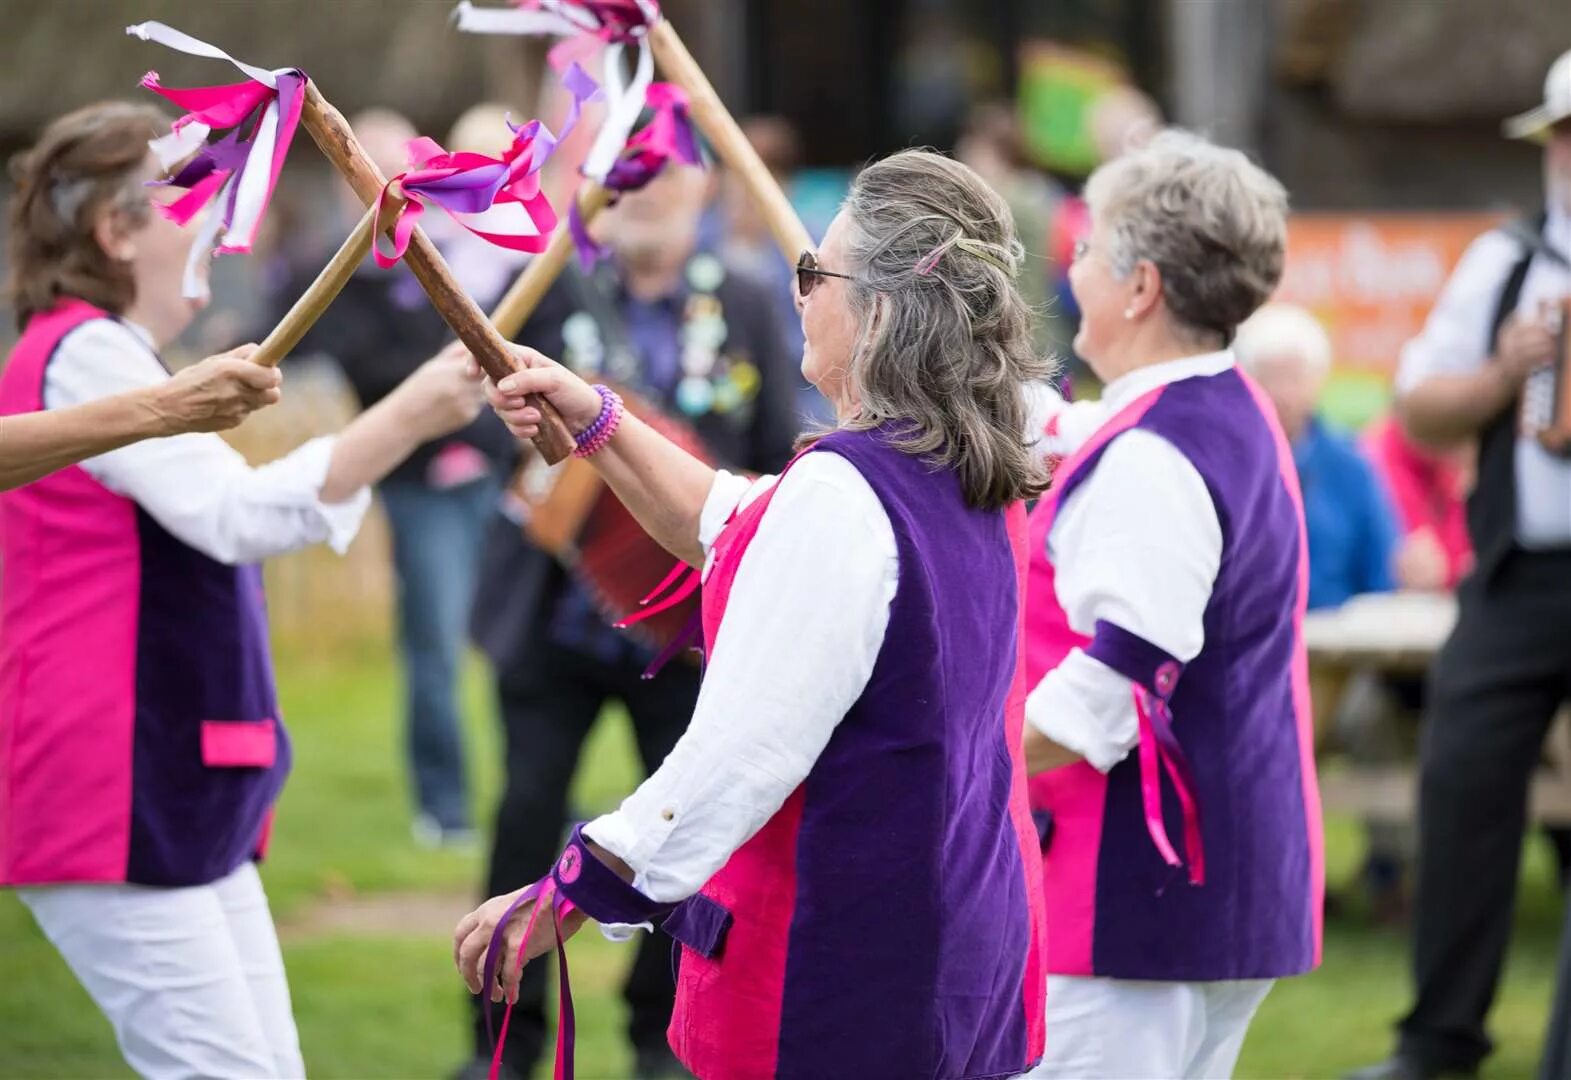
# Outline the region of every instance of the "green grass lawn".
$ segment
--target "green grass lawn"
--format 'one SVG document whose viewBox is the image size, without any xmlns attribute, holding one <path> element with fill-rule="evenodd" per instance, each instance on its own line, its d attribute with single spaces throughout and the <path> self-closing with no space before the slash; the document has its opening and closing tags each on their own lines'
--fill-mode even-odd
<svg viewBox="0 0 1571 1080">
<path fill-rule="evenodd" d="M 282 803 L 272 856 L 263 873 L 280 924 L 307 1064 L 314 1077 L 441 1077 L 451 1071 L 466 1051 L 467 1013 L 453 966 L 441 906 L 451 904 L 453 921 L 462 914 L 479 875 L 479 857 L 425 853 L 411 844 L 398 719 L 399 686 L 385 653 L 369 647 L 357 653 L 327 657 L 284 651 L 278 662 L 283 699 L 296 744 L 296 770 Z M 1326 1077 L 1385 1055 L 1392 1021 L 1407 1003 L 1406 951 L 1401 933 L 1372 929 L 1351 917 L 1328 926 L 1325 965 L 1318 973 L 1277 986 L 1254 1024 L 1238 1073 L 1250 1077 Z M 0 892 L 0 1077 L 127 1077 L 106 1024 L 14 897 Z M 1552 988 L 1559 905 L 1543 844 L 1533 843 L 1526 866 L 1519 929 L 1491 1026 L 1499 1047 L 1485 1075 L 1526 1078 L 1533 1075 Z M 619 983 L 629 952 L 589 931 L 571 945 L 579 1030 L 579 1075 L 587 1080 L 628 1076 Z M 574 797 L 585 813 L 611 807 L 637 776 L 625 718 L 613 711 L 598 725 Z M 477 664 L 466 672 L 470 746 L 481 806 L 488 806 L 498 784 L 497 738 L 486 676 Z M 421 918 L 404 927 L 392 903 L 363 931 L 315 919 L 326 909 L 408 893 L 422 895 Z M 1329 832 L 1332 885 L 1348 882 L 1359 859 L 1359 834 L 1340 821 Z"/>
</svg>

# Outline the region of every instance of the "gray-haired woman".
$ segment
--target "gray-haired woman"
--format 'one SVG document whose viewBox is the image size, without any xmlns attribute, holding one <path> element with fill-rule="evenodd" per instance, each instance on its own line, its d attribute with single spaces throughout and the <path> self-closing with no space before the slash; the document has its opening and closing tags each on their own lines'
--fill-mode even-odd
<svg viewBox="0 0 1571 1080">
<path fill-rule="evenodd" d="M 699 1077 L 1008 1077 L 1026 1071 L 1043 1051 L 1039 846 L 1025 801 L 1017 653 L 1022 602 L 1024 499 L 1042 492 L 1045 477 L 1026 438 L 1025 386 L 1049 369 L 1031 350 L 1031 314 L 1013 283 L 1021 252 L 1006 204 L 968 169 L 935 153 L 903 152 L 863 171 L 816 255 L 805 253 L 798 267 L 798 302 L 806 339 L 803 372 L 835 406 L 838 427 L 810 442 L 784 473 L 755 482 L 710 470 L 622 411 L 615 398 L 537 355 L 492 393 L 493 404 L 521 437 L 539 423 L 520 395 L 545 394 L 578 433 L 582 450 L 656 539 L 703 573 L 707 671 L 691 727 L 658 771 L 615 811 L 582 827 L 540 890 L 495 898 L 461 921 L 454 955 L 472 990 L 511 995 L 518 976 L 514 958 L 538 898 L 552 893 L 575 906 L 562 925 L 660 921 L 684 945 L 671 1045 Z M 481 958 L 499 925 L 507 947 L 499 984 L 487 985 Z M 549 917 L 527 941 L 526 957 L 548 949 Z"/>
<path fill-rule="evenodd" d="M 1302 504 L 1291 453 L 1264 394 L 1238 370 L 1228 346 L 1237 327 L 1262 303 L 1281 277 L 1287 194 L 1241 153 L 1172 131 L 1095 172 L 1086 187 L 1093 228 L 1069 275 L 1084 318 L 1074 346 L 1106 384 L 1100 403 L 1067 407 L 1051 420 L 1050 438 L 1066 456 L 1055 471 L 1053 491 L 1032 512 L 1026 753 L 1034 807 L 1051 815 L 1054 827 L 1043 860 L 1048 923 L 1047 1058 L 1034 1076 L 1229 1076 L 1251 1019 L 1275 978 L 1306 972 L 1319 962 L 1322 875 L 1319 813 L 1301 621 L 1308 592 Z"/>
</svg>

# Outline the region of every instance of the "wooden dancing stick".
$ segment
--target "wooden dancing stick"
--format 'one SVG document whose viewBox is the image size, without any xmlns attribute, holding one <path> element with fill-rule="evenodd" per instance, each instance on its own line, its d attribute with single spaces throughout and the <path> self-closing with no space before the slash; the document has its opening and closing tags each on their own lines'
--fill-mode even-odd
<svg viewBox="0 0 1571 1080">
<path fill-rule="evenodd" d="M 813 247 L 811 238 L 780 186 L 756 152 L 669 21 L 662 18 L 648 29 L 648 37 L 656 63 L 666 79 L 680 87 L 688 94 L 691 118 L 723 162 L 737 173 L 760 208 L 787 263 L 795 265 L 801 252 Z"/>
<path fill-rule="evenodd" d="M 558 228 L 546 250 L 531 260 L 496 306 L 490 317 L 491 324 L 504 338 L 511 339 L 517 335 L 565 267 L 573 251 L 573 238 L 565 223 Z M 588 226 L 612 198 L 612 191 L 593 181 L 585 180 L 578 198 L 579 212 L 584 225 Z"/>
<path fill-rule="evenodd" d="M 474 302 L 457 283 L 439 252 L 420 227 L 414 228 L 404 258 L 441 317 L 465 345 L 488 376 L 497 382 L 519 368 L 503 339 Z M 359 143 L 343 116 L 322 96 L 313 81 L 307 81 L 300 121 L 332 165 L 341 173 L 364 204 L 374 208 L 387 181 Z M 528 402 L 542 413 L 541 431 L 533 440 L 542 457 L 552 465 L 564 459 L 574 450 L 575 440 L 558 413 L 548 402 L 535 396 Z"/>
<path fill-rule="evenodd" d="M 253 362 L 266 366 L 276 366 L 288 355 L 341 291 L 371 249 L 378 208 L 374 205 L 368 209 L 344 243 L 317 277 L 264 340 L 251 358 Z M 390 195 L 388 221 L 393 222 L 404 204 L 404 198 Z"/>
</svg>

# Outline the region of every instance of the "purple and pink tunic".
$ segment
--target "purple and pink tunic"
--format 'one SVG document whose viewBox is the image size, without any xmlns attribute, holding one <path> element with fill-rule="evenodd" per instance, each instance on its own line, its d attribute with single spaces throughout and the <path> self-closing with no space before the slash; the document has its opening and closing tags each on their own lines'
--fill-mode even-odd
<svg viewBox="0 0 1571 1080">
<path fill-rule="evenodd" d="M 801 786 L 770 821 L 665 926 L 684 946 L 670 1042 L 685 1065 L 704 1080 L 886 1076 L 977 1080 L 1018 1076 L 1042 1056 L 1045 976 L 1038 846 L 1027 803 L 1023 763 L 1022 592 L 1026 568 L 1023 508 L 982 512 L 966 505 L 957 476 L 888 446 L 879 433 L 836 432 L 808 452 L 841 454 L 867 479 L 888 514 L 897 540 L 900 573 L 886 634 L 870 681 Z M 702 607 L 707 642 L 722 634 L 730 587 L 771 500 L 767 493 L 739 511 L 715 544 Z"/>
<path fill-rule="evenodd" d="M 1233 369 L 1165 384 L 1129 404 L 1056 468 L 1054 487 L 1031 514 L 1027 671 L 1033 687 L 1076 646 L 1133 680 L 1142 720 L 1140 750 L 1104 774 L 1082 762 L 1031 779 L 1032 806 L 1053 816 L 1042 879 L 1051 934 L 1046 967 L 1050 974 L 1169 981 L 1266 979 L 1308 972 L 1320 959 L 1323 882 L 1321 827 L 1302 619 L 1307 597 L 1307 555 L 1301 501 L 1293 459 L 1269 403 L 1245 374 Z M 1187 667 L 1124 629 L 1102 622 L 1091 639 L 1073 631 L 1057 601 L 1048 542 L 1059 507 L 1094 475 L 1102 453 L 1120 434 L 1138 427 L 1165 438 L 1194 465 L 1212 498 L 1224 541 L 1220 567 L 1204 618 L 1204 647 Z M 1191 880 L 1158 850 L 1167 837 L 1184 838 Z"/>
<path fill-rule="evenodd" d="M 0 886 L 101 881 L 180 887 L 213 882 L 259 854 L 291 759 L 275 696 L 260 569 L 223 565 L 177 540 L 130 500 L 106 488 L 78 466 L 0 495 L 0 817 Z M 87 321 L 112 317 L 80 300 L 69 299 L 30 320 L 0 376 L 0 416 L 41 410 L 46 369 L 64 336 Z"/>
</svg>

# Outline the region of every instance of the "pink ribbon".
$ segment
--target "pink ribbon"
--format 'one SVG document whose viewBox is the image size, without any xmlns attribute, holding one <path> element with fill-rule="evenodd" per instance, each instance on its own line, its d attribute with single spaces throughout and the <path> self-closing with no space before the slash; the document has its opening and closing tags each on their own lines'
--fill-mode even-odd
<svg viewBox="0 0 1571 1080">
<path fill-rule="evenodd" d="M 149 144 L 166 168 L 189 158 L 172 178 L 156 182 L 184 189 L 186 194 L 159 211 L 182 227 L 189 223 L 206 207 L 217 201 L 223 208 L 222 216 L 203 223 L 186 269 L 185 295 L 198 297 L 206 291 L 196 272 L 202 260 L 216 253 L 243 253 L 251 250 L 298 125 L 304 99 L 305 75 L 297 69 L 263 70 L 236 60 L 223 51 L 157 22 L 128 27 L 127 33 L 189 54 L 229 61 L 249 77 L 244 82 L 187 88 L 165 88 L 156 72 L 148 71 L 139 84 L 186 111 L 172 125 L 171 133 Z M 228 130 L 228 134 L 210 145 L 206 140 L 211 132 Z"/>
<path fill-rule="evenodd" d="M 1172 730 L 1170 710 L 1163 698 L 1137 685 L 1135 695 L 1139 725 L 1139 761 L 1143 811 L 1148 833 L 1165 862 L 1172 867 L 1183 865 L 1167 834 L 1162 809 L 1161 777 L 1164 771 L 1173 786 L 1182 809 L 1189 880 L 1192 885 L 1204 885 L 1205 868 L 1200 816 L 1192 769 Z"/>
<path fill-rule="evenodd" d="M 373 255 L 379 267 L 390 268 L 404 255 L 418 219 L 428 205 L 439 206 L 464 228 L 500 248 L 535 253 L 545 250 L 558 217 L 540 188 L 539 172 L 563 139 L 576 127 L 584 103 L 597 97 L 599 87 L 575 64 L 562 77 L 573 100 L 559 136 L 554 134 L 538 119 L 521 126 L 510 125 L 514 139 L 501 158 L 470 152 L 449 153 L 429 137 L 412 140 L 408 147 L 412 169 L 389 180 L 379 197 Z M 392 186 L 398 183 L 407 201 L 393 229 L 392 254 L 384 254 L 380 242 Z"/>
</svg>

